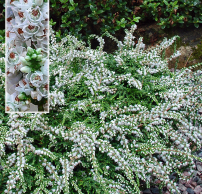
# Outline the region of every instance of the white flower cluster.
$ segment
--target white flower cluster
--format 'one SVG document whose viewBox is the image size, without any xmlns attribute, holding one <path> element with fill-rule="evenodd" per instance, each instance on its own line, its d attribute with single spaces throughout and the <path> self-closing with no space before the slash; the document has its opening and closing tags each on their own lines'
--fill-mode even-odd
<svg viewBox="0 0 202 194">
<path fill-rule="evenodd" d="M 201 107 L 202 97 L 201 85 L 202 81 L 202 70 L 193 72 L 187 69 L 180 70 L 175 73 L 168 71 L 168 59 L 162 60 L 161 55 L 162 50 L 173 43 L 175 38 L 166 41 L 152 50 L 145 50 L 141 38 L 134 49 L 131 42 L 133 33 L 129 31 L 124 41 L 117 52 L 109 55 L 102 51 L 104 41 L 100 39 L 101 45 L 100 49 L 94 50 L 84 46 L 84 44 L 71 36 L 67 36 L 58 44 L 51 30 L 50 60 L 51 64 L 51 80 L 53 84 L 50 91 L 51 113 L 47 114 L 35 114 L 15 113 L 9 115 L 8 126 L 1 132 L 0 145 L 6 147 L 5 151 L 0 153 L 0 159 L 3 165 L 3 173 L 9 173 L 5 193 L 18 192 L 25 192 L 29 185 L 25 180 L 31 170 L 35 174 L 30 193 L 69 193 L 73 192 L 86 193 L 89 188 L 101 193 L 140 193 L 140 181 L 145 181 L 148 185 L 156 178 L 173 192 L 180 192 L 175 182 L 169 179 L 170 174 L 174 171 L 178 172 L 179 178 L 185 178 L 181 172 L 182 168 L 187 167 L 193 172 L 194 166 L 193 158 L 200 160 L 196 156 L 191 155 L 193 147 L 200 148 L 202 133 L 200 129 L 202 119 L 198 112 Z M 96 184 L 96 188 L 84 184 L 90 180 L 89 184 Z M 96 190 L 97 185 L 101 186 Z"/>
<path fill-rule="evenodd" d="M 27 112 L 46 111 L 48 108 L 47 104 L 48 86 L 48 33 L 49 18 L 48 13 L 48 3 L 43 2 L 43 0 L 28 0 L 10 1 L 10 0 L 6 2 L 6 67 L 6 79 L 7 77 L 6 86 L 7 90 L 6 95 L 6 112 L 19 112 L 17 111 Z M 42 106 L 46 107 L 41 108 Z"/>
</svg>

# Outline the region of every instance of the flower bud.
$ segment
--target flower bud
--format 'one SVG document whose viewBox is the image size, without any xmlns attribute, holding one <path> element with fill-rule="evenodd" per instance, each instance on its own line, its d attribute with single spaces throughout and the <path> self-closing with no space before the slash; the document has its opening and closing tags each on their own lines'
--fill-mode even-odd
<svg viewBox="0 0 202 194">
<path fill-rule="evenodd" d="M 40 48 L 39 47 L 36 51 L 36 52 L 38 55 L 41 54 L 42 49 Z"/>
<path fill-rule="evenodd" d="M 28 56 L 26 56 L 25 59 L 26 61 L 30 61 L 32 59 Z"/>
<path fill-rule="evenodd" d="M 21 100 L 25 100 L 26 99 L 26 95 L 23 93 L 22 93 L 18 95 L 18 98 Z"/>
<path fill-rule="evenodd" d="M 28 54 L 32 54 L 34 51 L 31 47 L 27 47 L 27 52 Z"/>
<path fill-rule="evenodd" d="M 25 65 L 23 66 L 27 65 L 28 65 L 28 64 L 24 57 L 20 57 L 20 58 L 22 65 Z"/>
<path fill-rule="evenodd" d="M 37 61 L 41 61 L 42 59 L 42 55 L 38 55 L 37 57 Z"/>
<path fill-rule="evenodd" d="M 38 56 L 35 54 L 33 54 L 32 57 L 34 59 Z"/>
<path fill-rule="evenodd" d="M 43 4 L 43 0 L 35 0 L 35 4 L 39 6 L 41 6 Z"/>
<path fill-rule="evenodd" d="M 30 73 L 31 72 L 31 68 L 27 66 L 25 66 L 21 68 L 20 71 L 24 73 Z"/>
</svg>

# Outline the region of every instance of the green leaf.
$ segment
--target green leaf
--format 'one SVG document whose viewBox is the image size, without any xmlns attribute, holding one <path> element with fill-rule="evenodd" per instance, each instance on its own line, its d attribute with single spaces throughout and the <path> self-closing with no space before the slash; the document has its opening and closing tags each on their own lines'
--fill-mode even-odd
<svg viewBox="0 0 202 194">
<path fill-rule="evenodd" d="M 67 3 L 69 1 L 67 0 L 60 0 L 61 3 Z"/>
<path fill-rule="evenodd" d="M 74 5 L 74 1 L 72 0 L 70 0 L 70 3 L 73 7 Z"/>
<path fill-rule="evenodd" d="M 75 7 L 71 6 L 69 7 L 69 11 L 71 11 L 75 9 L 73 8 Z"/>
<path fill-rule="evenodd" d="M 124 23 L 125 22 L 125 18 L 122 18 L 121 21 L 121 23 Z"/>
<path fill-rule="evenodd" d="M 134 20 L 132 21 L 139 22 L 139 19 L 142 17 L 136 17 L 132 19 Z"/>
<path fill-rule="evenodd" d="M 93 11 L 97 11 L 96 10 L 93 5 L 90 5 L 90 9 Z"/>
<path fill-rule="evenodd" d="M 197 29 L 199 26 L 199 24 L 198 23 L 194 23 L 194 25 Z"/>
<path fill-rule="evenodd" d="M 100 14 L 104 12 L 104 10 L 99 10 L 95 13 Z"/>
</svg>

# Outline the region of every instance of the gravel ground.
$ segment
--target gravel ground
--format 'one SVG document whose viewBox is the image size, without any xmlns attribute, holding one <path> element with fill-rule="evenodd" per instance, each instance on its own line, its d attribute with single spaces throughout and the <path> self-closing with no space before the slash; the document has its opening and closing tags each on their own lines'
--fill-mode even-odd
<svg viewBox="0 0 202 194">
<path fill-rule="evenodd" d="M 195 159 L 195 168 L 192 178 L 188 168 L 184 173 L 184 175 L 189 177 L 190 175 L 190 179 L 187 181 L 179 180 L 177 183 L 178 187 L 182 194 L 202 194 L 202 162 L 197 161 Z M 141 194 L 159 194 L 160 192 L 159 188 L 157 187 L 152 187 L 147 189 L 146 189 L 143 191 L 141 191 Z M 198 157 L 202 158 L 202 146 L 201 149 L 197 151 L 194 155 L 198 156 Z M 168 187 L 164 187 L 162 193 L 164 194 L 168 194 L 172 193 L 166 188 Z M 177 174 L 176 173 L 172 173 L 174 174 L 170 175 L 170 179 L 172 180 L 177 178 Z M 202 132 L 202 127 L 200 127 L 201 129 Z"/>
</svg>

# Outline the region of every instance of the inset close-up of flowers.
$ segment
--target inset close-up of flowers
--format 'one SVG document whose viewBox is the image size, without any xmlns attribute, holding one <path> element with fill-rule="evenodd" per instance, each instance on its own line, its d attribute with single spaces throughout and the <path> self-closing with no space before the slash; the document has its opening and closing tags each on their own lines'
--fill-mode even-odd
<svg viewBox="0 0 202 194">
<path fill-rule="evenodd" d="M 43 0 L 22 0 L 16 1 L 8 0 L 6 3 L 6 76 L 6 112 L 48 112 L 48 70 L 49 72 L 48 63 L 48 37 L 49 15 L 49 7 L 48 2 L 43 2 Z"/>
</svg>

